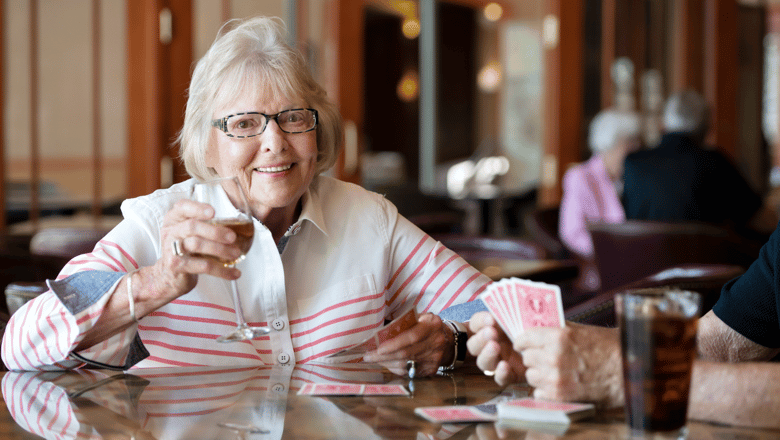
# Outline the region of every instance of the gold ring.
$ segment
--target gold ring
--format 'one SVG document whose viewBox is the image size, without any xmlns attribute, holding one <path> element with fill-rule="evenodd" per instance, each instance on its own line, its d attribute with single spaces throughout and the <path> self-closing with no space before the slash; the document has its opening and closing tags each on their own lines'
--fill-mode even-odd
<svg viewBox="0 0 780 440">
<path fill-rule="evenodd" d="M 182 257 L 186 255 L 182 252 L 180 240 L 177 239 L 172 242 L 172 246 L 173 254 L 179 257 Z"/>
</svg>

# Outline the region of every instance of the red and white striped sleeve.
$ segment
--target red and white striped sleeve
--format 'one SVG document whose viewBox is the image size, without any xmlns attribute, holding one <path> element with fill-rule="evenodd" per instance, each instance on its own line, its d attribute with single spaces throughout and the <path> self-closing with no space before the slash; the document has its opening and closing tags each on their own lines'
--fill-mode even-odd
<svg viewBox="0 0 780 440">
<path fill-rule="evenodd" d="M 402 216 L 398 216 L 391 238 L 391 259 L 393 263 L 393 273 L 385 288 L 387 303 L 393 318 L 413 305 L 420 314 L 428 312 L 436 314 L 453 305 L 475 300 L 478 296 L 492 281 L 486 276 L 474 268 L 459 256 L 426 234 Z"/>
<path fill-rule="evenodd" d="M 136 333 L 136 326 L 131 327 L 99 344 L 73 355 L 72 351 L 82 340 L 86 331 L 94 326 L 124 273 L 136 268 L 138 264 L 123 247 L 121 238 L 127 235 L 128 222 L 123 222 L 98 243 L 92 252 L 75 257 L 64 267 L 56 281 L 49 281 L 50 290 L 24 305 L 11 318 L 4 333 L 1 352 L 3 361 L 10 370 L 56 370 L 77 368 L 84 365 L 84 359 L 108 368 L 124 368 L 130 348 Z"/>
</svg>

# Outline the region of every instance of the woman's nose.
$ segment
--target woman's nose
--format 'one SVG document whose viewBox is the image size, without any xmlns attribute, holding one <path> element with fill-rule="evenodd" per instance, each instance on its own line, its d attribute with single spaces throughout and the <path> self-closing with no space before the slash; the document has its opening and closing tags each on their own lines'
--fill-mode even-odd
<svg viewBox="0 0 780 440">
<path fill-rule="evenodd" d="M 263 151 L 267 151 L 275 153 L 282 152 L 287 148 L 287 144 L 284 132 L 280 128 L 278 124 L 275 120 L 269 120 L 260 138 L 262 143 L 261 148 Z"/>
</svg>

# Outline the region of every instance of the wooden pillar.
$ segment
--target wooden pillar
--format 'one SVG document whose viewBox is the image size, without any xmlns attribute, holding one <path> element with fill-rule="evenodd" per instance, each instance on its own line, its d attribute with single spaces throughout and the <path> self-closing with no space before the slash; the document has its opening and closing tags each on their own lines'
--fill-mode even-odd
<svg viewBox="0 0 780 440">
<path fill-rule="evenodd" d="M 639 87 L 641 75 L 647 67 L 647 43 L 646 7 L 645 0 L 602 0 L 601 35 L 601 108 L 606 108 L 615 105 L 614 83 L 611 74 L 612 65 L 617 58 L 625 57 L 631 60 L 634 68 L 634 86 L 633 93 L 635 108 L 639 100 Z"/>
<path fill-rule="evenodd" d="M 772 34 L 777 38 L 777 35 L 780 35 L 780 4 L 772 3 L 767 8 L 767 33 Z M 774 122 L 776 125 L 775 131 L 777 134 L 774 139 L 769 139 L 772 155 L 770 167 L 775 168 L 780 166 L 780 111 L 778 111 L 776 116 L 777 118 Z M 780 95 L 780 73 L 775 71 L 774 78 L 775 89 Z M 776 47 L 776 52 L 774 56 L 780 59 L 780 47 Z M 780 107 L 780 97 L 775 95 L 774 99 Z"/>
<path fill-rule="evenodd" d="M 737 21 L 738 7 L 737 0 L 705 0 L 704 73 L 704 95 L 711 107 L 711 129 L 708 141 L 733 157 L 736 152 L 737 126 L 737 99 L 738 77 L 738 43 L 739 39 Z"/>
<path fill-rule="evenodd" d="M 39 0 L 32 0 L 30 4 L 29 27 L 30 49 L 30 92 L 29 96 L 30 102 L 30 158 L 31 163 L 30 178 L 30 196 L 29 219 L 34 229 L 37 229 L 40 215 L 40 193 L 39 189 L 40 181 L 40 138 L 38 130 L 39 110 L 39 48 L 38 15 Z"/>
<path fill-rule="evenodd" d="M 673 14 L 675 21 L 673 28 L 673 59 L 669 91 L 671 93 L 687 89 L 692 89 L 702 93 L 704 89 L 704 52 L 703 48 L 704 34 L 704 0 L 677 0 L 672 2 Z M 735 24 L 737 19 L 733 18 Z"/>
<path fill-rule="evenodd" d="M 0 103 L 4 103 L 0 107 L 0 235 L 7 232 L 6 204 L 5 191 L 5 167 L 5 144 L 4 139 L 5 123 L 4 114 L 5 100 L 4 91 L 5 77 L 5 55 L 4 51 L 5 43 L 5 37 L 3 32 L 0 32 Z M 0 0 L 0 29 L 6 29 L 4 11 L 5 4 L 4 0 Z"/>
<path fill-rule="evenodd" d="M 544 27 L 545 55 L 545 96 L 544 141 L 541 180 L 538 197 L 539 206 L 554 206 L 560 202 L 562 173 L 568 165 L 580 160 L 579 153 L 583 137 L 583 79 L 584 75 L 583 36 L 584 0 L 548 0 Z"/>
<path fill-rule="evenodd" d="M 161 187 L 161 159 L 165 156 L 177 156 L 176 150 L 171 150 L 171 143 L 180 128 L 183 117 L 186 88 L 189 82 L 192 59 L 192 9 L 191 0 L 150 0 L 127 2 L 128 42 L 128 96 L 129 118 L 128 122 L 127 191 L 129 198 L 147 194 Z M 164 7 L 171 13 L 171 40 L 162 42 L 160 32 L 161 12 Z M 178 160 L 173 160 L 172 181 L 182 180 L 181 169 L 177 165 Z"/>
<path fill-rule="evenodd" d="M 93 188 L 91 213 L 96 222 L 102 215 L 102 185 L 103 181 L 102 164 L 102 155 L 101 132 L 102 127 L 101 108 L 101 43 L 101 15 L 100 0 L 92 0 L 91 9 L 92 39 L 91 43 L 92 47 L 92 157 Z"/>
<path fill-rule="evenodd" d="M 611 72 L 611 68 L 616 58 L 616 31 L 617 25 L 616 18 L 617 6 L 618 0 L 602 0 L 601 35 L 601 109 L 608 108 L 614 104 L 614 87 Z"/>
<path fill-rule="evenodd" d="M 364 21 L 363 14 L 364 0 L 335 0 L 335 13 L 331 17 L 330 28 L 335 47 L 334 56 L 336 60 L 332 77 L 335 83 L 335 99 L 345 123 L 346 139 L 335 168 L 336 175 L 339 179 L 354 183 L 360 183 L 361 178 L 359 162 L 361 151 L 360 133 L 362 132 L 363 104 L 363 55 Z"/>
<path fill-rule="evenodd" d="M 162 148 L 161 135 L 160 86 L 161 69 L 159 62 L 159 12 L 162 6 L 160 0 L 149 0 L 140 2 L 131 1 L 127 2 L 128 62 L 128 113 L 127 192 L 129 197 L 135 197 L 150 193 L 160 187 L 160 163 Z"/>
</svg>

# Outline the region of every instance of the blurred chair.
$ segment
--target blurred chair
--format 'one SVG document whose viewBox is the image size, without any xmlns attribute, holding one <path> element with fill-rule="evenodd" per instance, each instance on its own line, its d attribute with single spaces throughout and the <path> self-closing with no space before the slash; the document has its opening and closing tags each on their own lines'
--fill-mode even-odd
<svg viewBox="0 0 780 440">
<path fill-rule="evenodd" d="M 429 235 L 458 233 L 462 232 L 465 215 L 463 212 L 449 211 L 444 210 L 442 211 L 425 213 L 408 216 L 408 220 L 417 226 Z"/>
<path fill-rule="evenodd" d="M 439 241 L 445 246 L 457 253 L 466 260 L 485 258 L 504 258 L 526 260 L 538 260 L 548 258 L 548 253 L 542 246 L 530 240 L 513 237 L 497 237 L 463 234 L 432 234 L 433 238 Z"/>
<path fill-rule="evenodd" d="M 618 224 L 590 224 L 589 229 L 594 243 L 594 258 L 601 284 L 601 291 L 607 291 L 628 284 L 665 268 L 685 263 L 732 264 L 747 268 L 757 256 L 760 245 L 738 238 L 728 230 L 712 225 L 700 223 L 675 223 L 631 220 Z"/>
<path fill-rule="evenodd" d="M 0 256 L 0 285 L 4 286 L 5 303 L 9 314 L 13 314 L 22 305 L 48 289 L 45 283 L 45 279 L 55 279 L 61 270 L 71 258 L 92 251 L 99 240 L 107 233 L 107 229 L 97 228 L 69 227 L 53 227 L 42 229 L 31 236 L 29 243 L 29 248 L 27 252 L 20 251 L 12 255 Z M 14 264 L 4 263 L 5 258 L 13 260 Z"/>
<path fill-rule="evenodd" d="M 559 221 L 559 206 L 544 208 L 536 208 L 526 213 L 523 220 L 525 228 L 530 237 L 544 247 L 552 258 L 558 258 L 563 259 L 571 257 L 570 253 L 561 240 L 558 233 Z"/>
<path fill-rule="evenodd" d="M 684 264 L 670 267 L 628 284 L 597 295 L 591 299 L 564 310 L 566 320 L 587 324 L 612 327 L 616 326 L 616 318 L 614 308 L 614 295 L 620 292 L 634 289 L 658 287 L 670 287 L 697 292 L 702 295 L 702 315 L 709 311 L 718 300 L 723 285 L 730 280 L 743 274 L 745 270 L 742 266 L 725 264 Z"/>
<path fill-rule="evenodd" d="M 49 255 L 70 258 L 86 253 L 91 252 L 97 243 L 109 231 L 99 228 L 59 227 L 53 227 L 40 230 L 33 235 L 30 244 L 30 252 L 35 255 Z"/>
<path fill-rule="evenodd" d="M 558 284 L 561 288 L 565 301 L 569 300 L 570 283 L 578 276 L 579 268 L 576 262 L 572 260 L 558 260 L 550 259 L 546 250 L 540 245 L 532 240 L 516 237 L 499 237 L 463 234 L 446 234 L 431 236 L 456 253 L 470 264 L 495 281 L 504 278 L 517 277 L 537 281 Z"/>
</svg>

